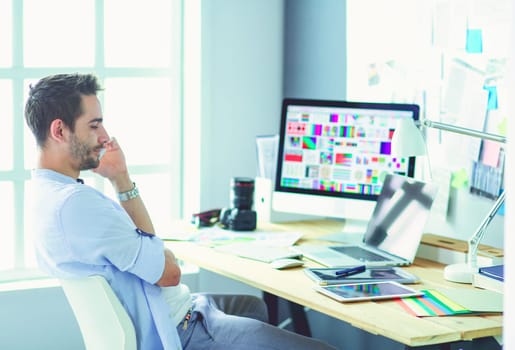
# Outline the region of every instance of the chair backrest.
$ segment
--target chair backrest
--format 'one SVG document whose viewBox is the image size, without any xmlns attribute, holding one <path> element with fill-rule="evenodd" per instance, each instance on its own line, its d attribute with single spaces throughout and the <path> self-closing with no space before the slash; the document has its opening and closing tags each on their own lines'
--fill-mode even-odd
<svg viewBox="0 0 515 350">
<path fill-rule="evenodd" d="M 136 350 L 137 346 L 134 326 L 129 316 L 117 297 L 103 276 L 91 276 L 90 277 L 71 279 L 61 279 L 60 281 L 67 299 L 73 311 L 79 325 L 85 345 L 87 350 L 116 350 L 120 349 L 129 350 Z"/>
</svg>

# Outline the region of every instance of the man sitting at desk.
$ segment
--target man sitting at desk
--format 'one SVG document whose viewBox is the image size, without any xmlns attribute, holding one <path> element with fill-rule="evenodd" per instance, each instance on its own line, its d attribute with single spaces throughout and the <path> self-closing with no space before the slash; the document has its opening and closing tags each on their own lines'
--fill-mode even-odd
<svg viewBox="0 0 515 350">
<path fill-rule="evenodd" d="M 139 349 L 288 349 L 333 349 L 328 345 L 278 328 L 263 322 L 267 319 L 266 308 L 260 299 L 248 296 L 214 296 L 203 294 L 191 294 L 185 285 L 180 284 L 181 272 L 173 254 L 154 233 L 153 225 L 135 183 L 130 179 L 123 152 L 115 139 L 110 139 L 104 127 L 100 104 L 96 94 L 101 89 L 94 75 L 61 74 L 44 78 L 31 88 L 25 109 L 26 122 L 34 134 L 39 150 L 37 169 L 33 170 L 35 234 L 36 253 L 40 266 L 50 274 L 60 278 L 100 275 L 106 278 L 133 321 Z M 91 169 L 110 181 L 119 197 L 119 204 L 79 180 L 80 171 Z"/>
</svg>

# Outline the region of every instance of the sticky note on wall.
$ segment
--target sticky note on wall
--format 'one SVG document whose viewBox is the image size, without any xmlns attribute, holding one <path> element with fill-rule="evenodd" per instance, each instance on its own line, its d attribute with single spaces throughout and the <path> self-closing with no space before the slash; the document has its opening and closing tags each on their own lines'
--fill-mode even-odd
<svg viewBox="0 0 515 350">
<path fill-rule="evenodd" d="M 497 213 L 497 215 L 500 215 L 504 216 L 505 214 L 505 204 L 503 203 L 499 209 Z"/>
<path fill-rule="evenodd" d="M 493 167 L 497 167 L 499 162 L 500 153 L 501 147 L 501 145 L 497 142 L 486 140 L 483 141 L 482 158 L 482 163 L 489 166 Z"/>
<path fill-rule="evenodd" d="M 462 168 L 452 173 L 451 183 L 451 187 L 458 189 L 467 187 L 469 178 L 466 170 Z"/>
<path fill-rule="evenodd" d="M 483 51 L 482 38 L 482 30 L 480 29 L 467 29 L 466 34 L 466 52 L 471 53 L 482 53 Z"/>
<path fill-rule="evenodd" d="M 483 89 L 488 91 L 488 96 L 487 109 L 490 110 L 494 110 L 498 109 L 498 105 L 497 88 L 496 86 L 484 86 Z"/>
</svg>

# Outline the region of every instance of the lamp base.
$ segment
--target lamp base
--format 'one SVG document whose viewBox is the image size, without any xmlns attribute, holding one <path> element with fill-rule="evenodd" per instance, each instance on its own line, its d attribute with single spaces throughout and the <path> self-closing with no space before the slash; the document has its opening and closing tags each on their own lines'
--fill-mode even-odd
<svg viewBox="0 0 515 350">
<path fill-rule="evenodd" d="M 461 283 L 466 283 L 471 284 L 473 281 L 473 276 L 479 269 L 471 267 L 466 263 L 460 263 L 456 264 L 447 265 L 444 270 L 444 277 L 446 280 Z"/>
</svg>

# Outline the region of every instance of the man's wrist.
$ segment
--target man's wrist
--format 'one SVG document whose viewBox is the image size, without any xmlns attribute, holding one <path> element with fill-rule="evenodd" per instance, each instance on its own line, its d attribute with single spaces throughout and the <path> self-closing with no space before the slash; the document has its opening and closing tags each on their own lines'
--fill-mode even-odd
<svg viewBox="0 0 515 350">
<path fill-rule="evenodd" d="M 132 189 L 127 191 L 121 192 L 118 193 L 118 199 L 122 202 L 131 200 L 138 197 L 139 195 L 139 191 L 136 185 L 137 184 L 133 182 L 133 186 Z"/>
<path fill-rule="evenodd" d="M 131 179 L 128 173 L 125 174 L 117 176 L 109 179 L 115 191 L 119 193 L 130 191 L 134 187 L 134 183 Z"/>
</svg>

